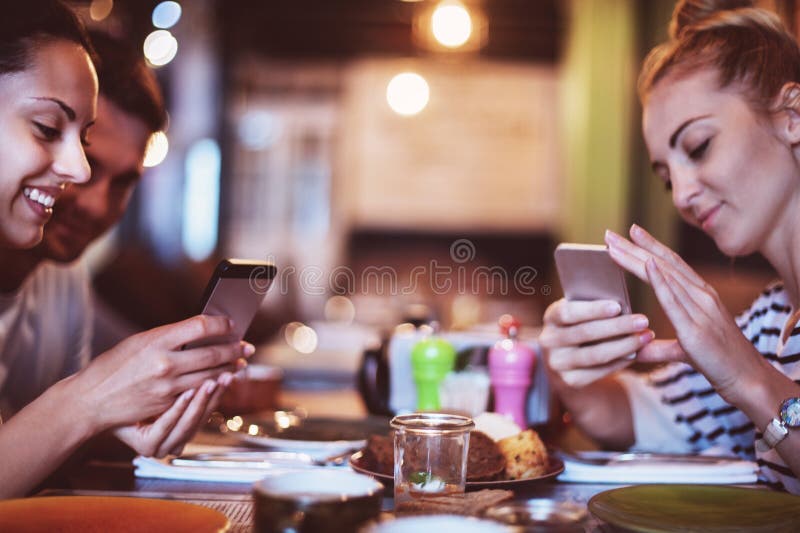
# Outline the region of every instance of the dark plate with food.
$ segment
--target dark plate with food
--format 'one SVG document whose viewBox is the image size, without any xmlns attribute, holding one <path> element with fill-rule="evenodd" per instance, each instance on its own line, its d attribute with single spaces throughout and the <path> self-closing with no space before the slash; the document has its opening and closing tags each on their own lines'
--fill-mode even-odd
<svg viewBox="0 0 800 533">
<path fill-rule="evenodd" d="M 533 430 L 527 430 L 518 434 L 496 442 L 483 433 L 475 430 L 471 434 L 468 456 L 466 490 L 471 491 L 486 489 L 500 489 L 521 490 L 531 484 L 554 478 L 564 471 L 564 463 L 553 454 L 548 452 L 537 435 Z M 383 435 L 371 435 L 364 448 L 354 453 L 350 458 L 350 465 L 355 471 L 375 477 L 388 487 L 393 485 L 393 444 L 390 437 Z"/>
</svg>

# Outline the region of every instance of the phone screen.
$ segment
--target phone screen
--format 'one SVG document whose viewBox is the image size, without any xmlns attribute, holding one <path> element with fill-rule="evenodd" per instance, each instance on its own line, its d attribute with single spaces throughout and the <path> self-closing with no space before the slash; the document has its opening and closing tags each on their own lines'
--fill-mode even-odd
<svg viewBox="0 0 800 533">
<path fill-rule="evenodd" d="M 275 276 L 275 265 L 259 262 L 250 262 L 235 260 L 224 260 L 217 268 L 205 292 L 204 303 L 200 312 L 207 315 L 226 316 L 234 321 L 234 331 L 227 336 L 215 337 L 189 344 L 184 348 L 190 348 L 212 344 L 235 342 L 242 339 L 259 308 Z"/>
</svg>

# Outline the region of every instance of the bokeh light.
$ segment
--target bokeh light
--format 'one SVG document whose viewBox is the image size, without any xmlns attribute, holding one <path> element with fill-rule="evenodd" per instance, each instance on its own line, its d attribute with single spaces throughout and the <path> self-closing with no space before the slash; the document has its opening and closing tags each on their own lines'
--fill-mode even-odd
<svg viewBox="0 0 800 533">
<path fill-rule="evenodd" d="M 352 323 L 355 317 L 355 307 L 352 301 L 344 296 L 339 295 L 329 298 L 326 302 L 324 308 L 324 315 L 327 321 L 338 322 L 348 324 Z"/>
<path fill-rule="evenodd" d="M 293 346 L 293 340 L 295 332 L 300 328 L 304 326 L 304 324 L 300 322 L 291 322 L 285 325 L 283 332 L 284 334 L 284 340 L 289 346 Z"/>
<path fill-rule="evenodd" d="M 293 335 L 293 340 L 292 345 L 299 353 L 310 354 L 316 350 L 318 343 L 318 337 L 316 332 L 310 327 L 304 325 L 296 330 Z"/>
<path fill-rule="evenodd" d="M 143 48 L 145 57 L 150 64 L 155 67 L 166 65 L 176 56 L 178 48 L 178 43 L 174 36 L 167 30 L 156 30 L 148 35 L 145 40 Z"/>
<path fill-rule="evenodd" d="M 418 74 L 411 72 L 405 72 L 397 75 L 388 83 L 386 96 L 388 104 L 396 113 L 407 116 L 414 115 L 418 113 L 424 109 L 428 103 L 430 91 L 428 84 L 424 78 Z"/>
<path fill-rule="evenodd" d="M 454 48 L 458 47 L 466 43 L 469 39 L 472 32 L 472 23 L 470 15 L 466 8 L 459 2 L 451 0 L 447 0 L 436 7 L 432 16 L 432 31 L 434 36 L 439 43 L 447 47 Z"/>
<path fill-rule="evenodd" d="M 163 29 L 167 29 L 173 27 L 180 19 L 182 12 L 181 5 L 174 1 L 165 1 L 158 4 L 154 9 L 152 13 L 152 22 L 155 27 Z"/>
<path fill-rule="evenodd" d="M 162 162 L 166 158 L 169 148 L 169 144 L 167 136 L 162 130 L 151 135 L 147 145 L 143 165 L 144 167 L 148 168 L 156 166 Z"/>
<path fill-rule="evenodd" d="M 113 9 L 114 5 L 113 0 L 92 0 L 89 10 L 90 18 L 94 21 L 98 22 L 102 21 L 108 17 Z"/>
<path fill-rule="evenodd" d="M 282 122 L 278 116 L 271 112 L 266 110 L 249 110 L 240 118 L 237 128 L 237 132 L 240 142 L 246 147 L 251 150 L 261 150 L 269 147 L 275 144 L 280 138 L 282 131 Z"/>
</svg>

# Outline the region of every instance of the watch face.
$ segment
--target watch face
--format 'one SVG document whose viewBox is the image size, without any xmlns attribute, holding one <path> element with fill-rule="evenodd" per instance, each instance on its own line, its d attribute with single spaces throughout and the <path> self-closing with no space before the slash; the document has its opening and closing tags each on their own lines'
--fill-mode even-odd
<svg viewBox="0 0 800 533">
<path fill-rule="evenodd" d="M 780 415 L 781 419 L 786 426 L 794 428 L 800 427 L 800 397 L 786 399 L 782 404 L 780 410 Z"/>
</svg>

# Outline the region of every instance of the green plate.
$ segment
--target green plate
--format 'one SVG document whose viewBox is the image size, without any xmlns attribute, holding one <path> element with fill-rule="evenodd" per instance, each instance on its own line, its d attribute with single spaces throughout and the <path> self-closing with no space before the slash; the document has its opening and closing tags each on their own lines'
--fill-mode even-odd
<svg viewBox="0 0 800 533">
<path fill-rule="evenodd" d="M 800 532 L 800 497 L 781 492 L 725 486 L 705 485 L 668 485 L 660 484 L 633 486 L 611 490 L 597 494 L 588 503 L 589 511 L 599 519 L 622 530 L 647 533 L 684 531 L 701 532 Z"/>
</svg>

